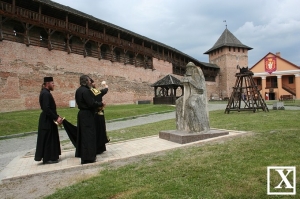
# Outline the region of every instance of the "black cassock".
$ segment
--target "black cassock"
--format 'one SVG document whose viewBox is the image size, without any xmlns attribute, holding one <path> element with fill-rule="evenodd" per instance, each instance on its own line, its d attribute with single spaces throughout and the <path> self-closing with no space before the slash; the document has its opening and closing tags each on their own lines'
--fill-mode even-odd
<svg viewBox="0 0 300 199">
<path fill-rule="evenodd" d="M 104 114 L 104 110 L 99 111 L 96 108 L 95 113 L 96 111 L 95 115 L 94 119 L 95 119 L 96 130 L 97 146 L 97 154 L 101 154 L 102 152 L 106 151 L 106 146 L 104 145 L 110 141 L 107 135 L 106 128 L 105 118 Z M 95 100 L 99 102 L 102 102 L 102 98 L 108 91 L 108 87 L 97 92 L 97 90 L 92 93 L 95 95 Z"/>
<path fill-rule="evenodd" d="M 79 110 L 77 117 L 77 141 L 76 148 L 75 157 L 81 157 L 81 162 L 93 162 L 96 158 L 96 150 L 97 146 L 96 137 L 96 129 L 94 119 L 95 109 L 99 107 L 103 106 L 102 102 L 95 101 L 94 96 L 92 92 L 87 86 L 81 86 L 76 90 L 75 99 L 78 106 Z"/>
<path fill-rule="evenodd" d="M 49 90 L 44 87 L 40 93 L 39 101 L 42 111 L 39 118 L 38 132 L 36 149 L 34 161 L 40 161 L 43 159 L 44 163 L 48 161 L 54 161 L 59 159 L 59 155 L 61 155 L 60 141 L 59 139 L 58 128 L 54 121 L 58 120 L 58 115 L 56 111 L 56 105 L 53 97 Z"/>
<path fill-rule="evenodd" d="M 77 126 L 74 125 L 69 122 L 65 119 L 63 121 L 63 125 L 66 132 L 70 140 L 76 149 L 77 135 Z"/>
</svg>

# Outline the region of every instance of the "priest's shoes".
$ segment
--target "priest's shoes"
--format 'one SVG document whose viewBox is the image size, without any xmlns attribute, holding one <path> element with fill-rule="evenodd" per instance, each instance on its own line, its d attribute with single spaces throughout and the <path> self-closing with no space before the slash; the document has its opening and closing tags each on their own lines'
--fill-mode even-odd
<svg viewBox="0 0 300 199">
<path fill-rule="evenodd" d="M 81 160 L 81 164 L 87 164 L 96 162 L 96 158 L 93 160 Z"/>
<path fill-rule="evenodd" d="M 58 163 L 60 161 L 58 160 L 50 160 L 42 163 L 45 164 L 51 164 Z"/>
</svg>

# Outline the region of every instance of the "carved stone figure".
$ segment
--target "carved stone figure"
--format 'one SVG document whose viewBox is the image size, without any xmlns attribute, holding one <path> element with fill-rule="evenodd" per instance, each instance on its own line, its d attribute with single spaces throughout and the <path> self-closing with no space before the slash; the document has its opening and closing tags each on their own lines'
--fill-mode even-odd
<svg viewBox="0 0 300 199">
<path fill-rule="evenodd" d="M 181 81 L 184 87 L 184 95 L 176 100 L 176 124 L 177 130 L 192 133 L 205 133 L 210 130 L 208 109 L 207 106 L 207 102 L 206 85 L 204 76 L 202 70 L 193 63 L 189 62 L 186 67 L 186 71 L 185 75 Z"/>
</svg>

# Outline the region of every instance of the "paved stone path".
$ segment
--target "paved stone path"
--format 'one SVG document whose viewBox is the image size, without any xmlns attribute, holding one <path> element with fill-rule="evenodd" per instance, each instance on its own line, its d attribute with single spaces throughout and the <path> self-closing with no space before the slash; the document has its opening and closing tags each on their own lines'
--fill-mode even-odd
<svg viewBox="0 0 300 199">
<path fill-rule="evenodd" d="M 44 165 L 39 162 L 35 162 L 32 155 L 25 156 L 30 150 L 34 150 L 36 143 L 36 134 L 28 136 L 8 139 L 0 140 L 0 180 L 29 175 L 41 172 L 45 172 L 53 170 L 64 169 L 72 167 L 81 166 L 80 159 L 74 157 L 74 149 L 70 150 L 62 151 L 61 160 L 58 164 L 48 165 Z M 160 139 L 156 136 L 149 137 L 131 140 L 118 143 L 109 143 L 107 146 L 107 152 L 97 156 L 97 163 L 101 163 L 107 161 L 143 154 L 180 147 L 183 145 Z M 107 127 L 108 131 L 139 125 L 175 118 L 175 112 L 171 112 L 169 113 L 150 115 L 124 121 L 108 122 Z M 209 104 L 208 109 L 210 110 L 225 110 L 227 104 Z M 64 131 L 60 131 L 60 140 L 64 140 L 68 139 L 67 135 Z M 228 136 L 233 136 L 244 132 L 230 132 Z M 300 107 L 286 107 L 286 109 L 300 110 Z M 268 108 L 271 109 L 272 105 Z M 201 142 L 208 140 L 198 141 Z M 212 139 L 218 139 L 217 137 Z"/>
</svg>

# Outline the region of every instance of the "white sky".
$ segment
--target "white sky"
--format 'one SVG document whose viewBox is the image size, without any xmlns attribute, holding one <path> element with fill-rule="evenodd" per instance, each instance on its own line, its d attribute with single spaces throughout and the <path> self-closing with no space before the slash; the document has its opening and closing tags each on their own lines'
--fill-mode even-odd
<svg viewBox="0 0 300 199">
<path fill-rule="evenodd" d="M 238 0 L 133 0 L 52 0 L 90 15 L 141 35 L 165 44 L 191 56 L 203 62 L 208 62 L 208 55 L 203 54 L 213 46 L 225 29 L 226 24 L 229 31 L 233 33 L 243 44 L 253 48 L 248 54 L 249 66 L 250 68 L 269 52 L 275 53 L 280 51 L 282 59 L 283 58 L 300 67 L 300 25 L 299 0 L 252 0 L 250 1 Z"/>
</svg>

